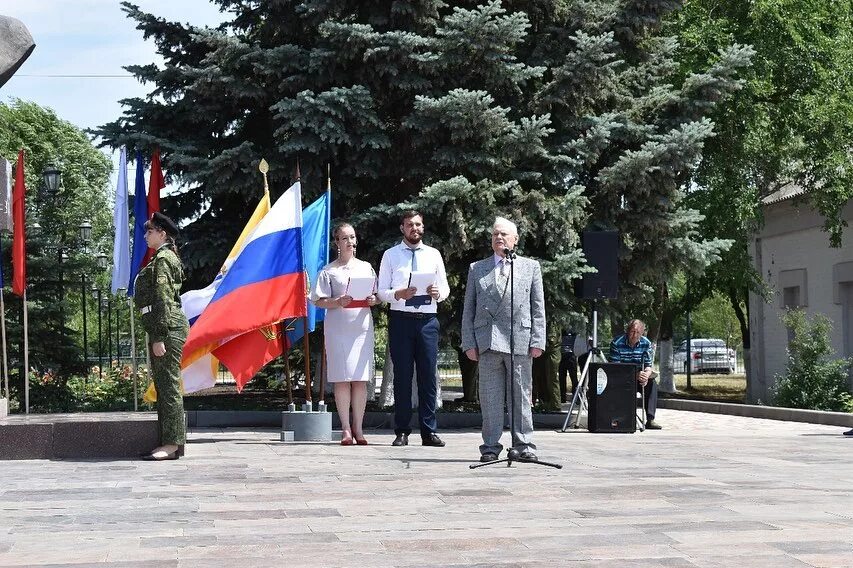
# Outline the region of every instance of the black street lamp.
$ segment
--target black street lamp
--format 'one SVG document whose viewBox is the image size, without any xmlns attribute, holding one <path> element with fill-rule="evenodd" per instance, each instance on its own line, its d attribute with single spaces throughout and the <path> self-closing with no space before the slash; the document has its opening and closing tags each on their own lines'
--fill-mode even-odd
<svg viewBox="0 0 853 568">
<path fill-rule="evenodd" d="M 42 171 L 42 177 L 45 191 L 50 198 L 55 197 L 58 193 L 60 188 L 62 172 L 53 163 L 49 163 Z"/>
<path fill-rule="evenodd" d="M 89 220 L 84 220 L 78 227 L 78 235 L 80 240 L 84 245 L 88 245 L 91 240 L 92 236 L 92 226 Z"/>
</svg>

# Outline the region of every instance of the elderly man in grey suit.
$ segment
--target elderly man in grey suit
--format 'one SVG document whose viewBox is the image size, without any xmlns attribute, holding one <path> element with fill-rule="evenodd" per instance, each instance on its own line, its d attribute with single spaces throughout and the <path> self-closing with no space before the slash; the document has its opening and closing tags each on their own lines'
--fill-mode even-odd
<svg viewBox="0 0 853 568">
<path fill-rule="evenodd" d="M 470 265 L 467 282 L 462 323 L 462 348 L 470 360 L 479 361 L 479 394 L 483 421 L 482 430 L 483 443 L 480 447 L 481 462 L 496 460 L 504 447 L 499 443 L 503 429 L 504 406 L 513 409 L 512 426 L 512 446 L 524 460 L 536 460 L 531 409 L 532 359 L 541 356 L 546 344 L 546 331 L 543 288 L 540 264 L 535 260 L 519 257 L 512 260 L 506 258 L 506 251 L 514 249 L 518 239 L 516 225 L 507 219 L 498 217 L 493 224 L 491 241 L 494 254 Z M 514 279 L 512 298 L 514 305 L 510 305 L 510 262 Z M 511 337 L 514 354 L 511 367 L 510 349 Z M 515 394 L 511 404 L 509 392 Z M 514 317 L 511 326 L 511 311 Z"/>
</svg>

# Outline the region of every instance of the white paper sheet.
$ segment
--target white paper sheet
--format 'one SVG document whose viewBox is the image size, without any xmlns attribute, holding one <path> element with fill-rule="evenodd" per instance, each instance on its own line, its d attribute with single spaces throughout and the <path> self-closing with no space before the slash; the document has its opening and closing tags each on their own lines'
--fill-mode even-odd
<svg viewBox="0 0 853 568">
<path fill-rule="evenodd" d="M 412 272 L 409 287 L 417 287 L 416 296 L 427 295 L 427 287 L 435 283 L 436 275 L 434 272 Z"/>
<path fill-rule="evenodd" d="M 363 300 L 374 293 L 376 280 L 371 276 L 363 276 L 361 277 L 350 277 L 345 294 L 350 296 L 355 300 Z"/>
</svg>

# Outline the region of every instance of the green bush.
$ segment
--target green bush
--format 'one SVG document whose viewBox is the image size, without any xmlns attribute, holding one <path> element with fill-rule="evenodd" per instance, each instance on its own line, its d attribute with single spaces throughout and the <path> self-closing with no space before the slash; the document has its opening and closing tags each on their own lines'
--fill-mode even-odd
<svg viewBox="0 0 853 568">
<path fill-rule="evenodd" d="M 810 322 L 803 310 L 788 310 L 781 318 L 785 326 L 792 331 L 793 337 L 788 346 L 788 360 L 785 375 L 778 379 L 775 393 L 774 404 L 782 407 L 835 411 L 853 411 L 853 401 L 848 384 L 848 373 L 853 360 L 835 358 L 830 342 L 832 323 L 825 315 L 817 314 Z"/>
<path fill-rule="evenodd" d="M 75 402 L 75 410 L 85 412 L 116 411 L 130 411 L 134 409 L 133 398 L 133 371 L 130 365 L 112 365 L 99 373 L 98 367 L 93 367 L 86 377 L 74 376 L 68 380 L 67 386 Z M 137 395 L 142 409 L 149 406 L 142 402 L 142 395 L 150 382 L 147 369 L 140 367 L 137 372 Z"/>
<path fill-rule="evenodd" d="M 52 371 L 40 372 L 31 369 L 29 382 L 30 398 L 30 412 L 35 413 L 121 411 L 130 411 L 134 410 L 133 397 L 133 371 L 129 365 L 114 365 L 105 369 L 101 377 L 97 366 L 92 368 L 86 376 L 75 376 L 65 379 Z M 149 378 L 147 370 L 141 367 L 137 374 L 138 384 L 139 409 L 149 409 L 153 407 L 142 401 L 142 395 L 148 386 Z M 20 410 L 21 404 L 12 404 L 13 409 Z M 23 396 L 20 392 L 17 398 L 23 401 Z"/>
<path fill-rule="evenodd" d="M 75 411 L 75 404 L 66 382 L 61 376 L 50 370 L 43 372 L 31 369 L 29 376 L 29 390 L 30 412 L 35 413 L 47 413 L 70 412 Z M 17 398 L 21 404 L 12 406 L 20 406 L 19 411 L 23 410 L 24 403 L 23 386 L 21 388 Z"/>
</svg>

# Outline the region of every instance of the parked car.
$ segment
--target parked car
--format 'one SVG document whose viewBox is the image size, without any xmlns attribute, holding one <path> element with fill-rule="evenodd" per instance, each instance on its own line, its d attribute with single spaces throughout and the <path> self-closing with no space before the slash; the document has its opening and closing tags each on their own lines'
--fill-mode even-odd
<svg viewBox="0 0 853 568">
<path fill-rule="evenodd" d="M 736 368 L 736 353 L 734 349 L 728 348 L 722 339 L 692 339 L 691 344 L 691 372 L 696 373 L 706 372 L 728 374 L 733 373 Z M 673 367 L 676 372 L 687 372 L 687 341 L 683 341 L 673 355 Z"/>
</svg>

